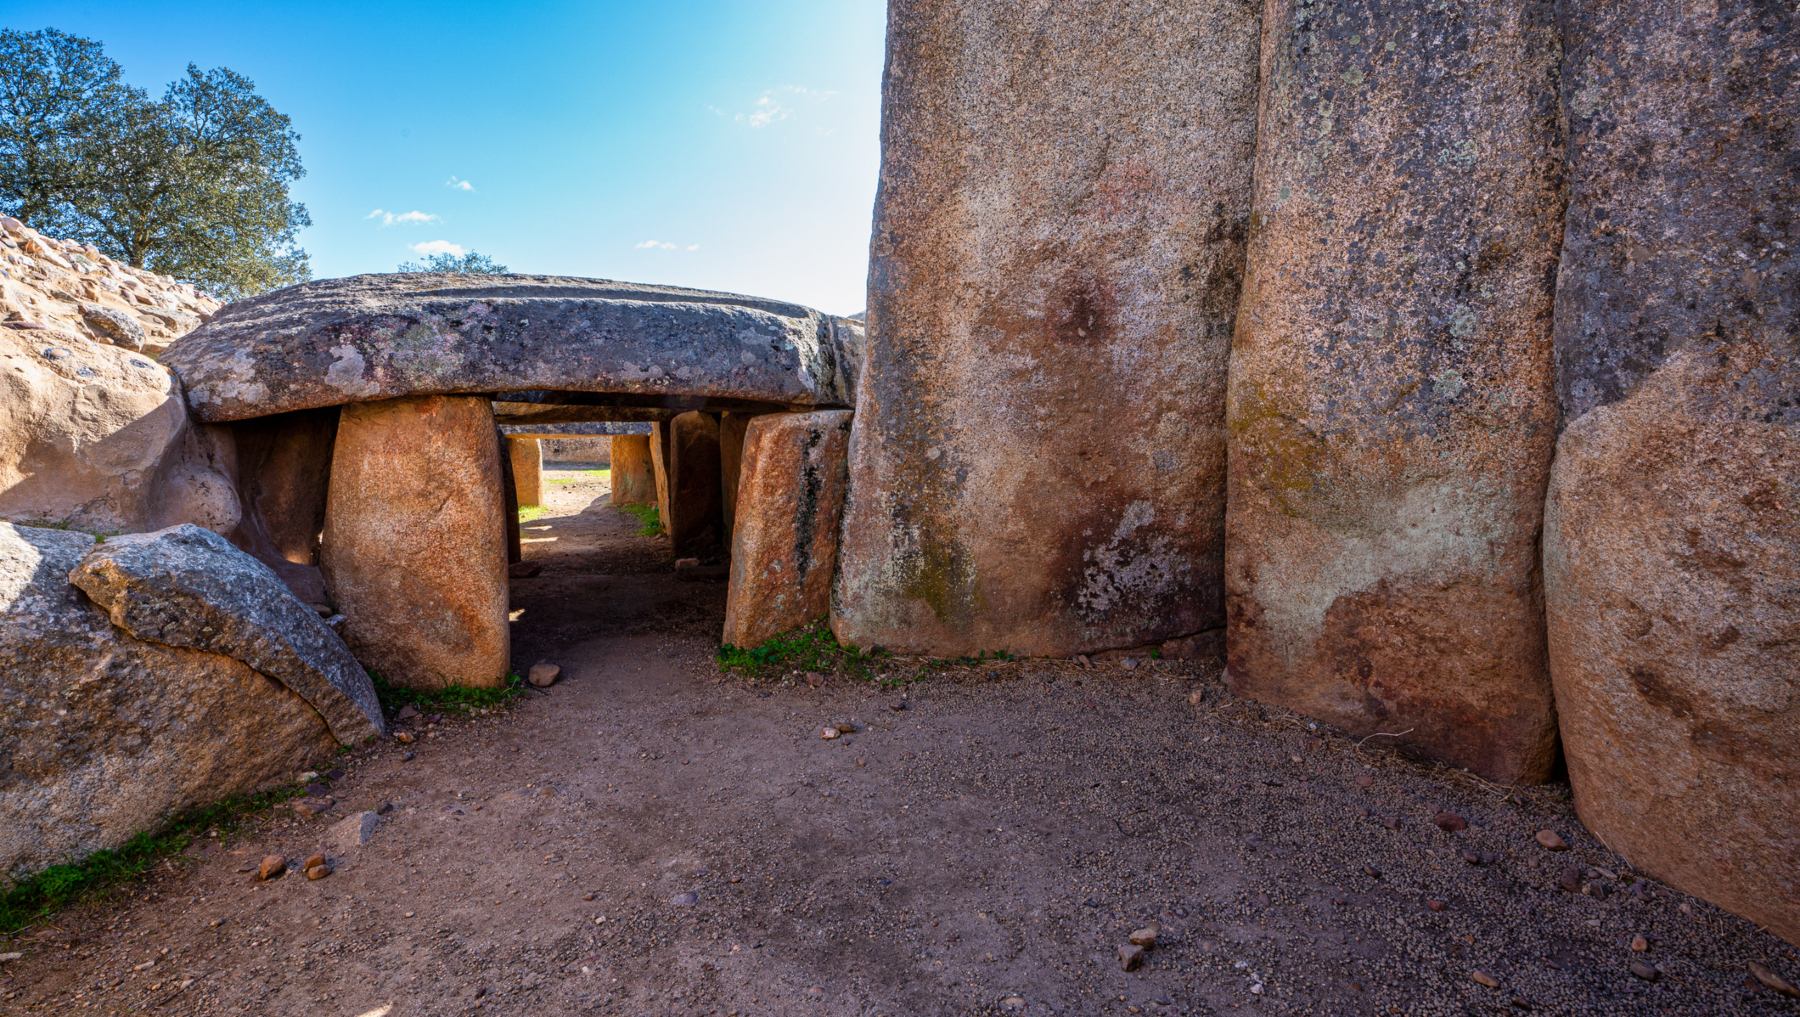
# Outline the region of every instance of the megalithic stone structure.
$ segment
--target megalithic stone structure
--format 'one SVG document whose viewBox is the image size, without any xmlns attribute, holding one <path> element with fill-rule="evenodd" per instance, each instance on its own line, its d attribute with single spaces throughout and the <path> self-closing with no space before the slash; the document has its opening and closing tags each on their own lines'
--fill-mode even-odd
<svg viewBox="0 0 1800 1017">
<path fill-rule="evenodd" d="M 505 440 L 519 507 L 536 506 L 543 504 L 542 479 L 543 460 L 541 442 L 537 437 L 508 436 Z"/>
<path fill-rule="evenodd" d="M 1556 762 L 1556 726 L 1545 660 L 1537 540 L 1555 425 L 1549 321 L 1562 210 L 1557 142 L 1555 26 L 1551 4 L 1538 0 L 1448 5 L 1412 0 L 1351 0 L 1323 5 L 1271 0 L 1265 8 L 1257 184 L 1246 279 L 1232 351 L 1227 566 L 1229 683 L 1237 691 L 1323 720 L 1501 780 L 1542 781 Z"/>
<path fill-rule="evenodd" d="M 655 475 L 651 459 L 651 435 L 612 435 L 610 477 L 612 503 L 616 506 L 657 504 Z"/>
<path fill-rule="evenodd" d="M 1556 310 L 1558 382 L 1564 418 L 1548 499 L 1544 552 L 1550 660 L 1576 811 L 1606 844 L 1655 877 L 1737 912 L 1800 944 L 1800 262 L 1800 15 L 1790 6 L 1731 0 L 1705 5 L 1617 4 L 1596 0 L 1565 0 L 1563 101 L 1568 129 L 1569 205 Z"/>
<path fill-rule="evenodd" d="M 1238 0 L 1070 0 L 1049 10 L 1008 0 L 894 0 L 890 3 L 882 169 L 871 255 L 869 326 L 851 445 L 852 480 L 831 623 L 840 640 L 947 657 L 996 650 L 1054 656 L 1152 643 L 1222 625 L 1225 368 L 1243 261 L 1254 145 L 1258 10 Z"/>
</svg>

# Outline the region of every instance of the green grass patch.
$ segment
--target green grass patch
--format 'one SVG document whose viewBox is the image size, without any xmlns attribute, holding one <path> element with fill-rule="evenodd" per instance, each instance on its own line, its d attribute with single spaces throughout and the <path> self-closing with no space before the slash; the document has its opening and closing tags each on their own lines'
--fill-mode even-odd
<svg viewBox="0 0 1800 1017">
<path fill-rule="evenodd" d="M 795 671 L 845 674 L 854 678 L 892 685 L 879 665 L 889 656 L 882 650 L 867 651 L 839 643 L 823 620 L 809 626 L 776 636 L 754 647 L 738 647 L 731 644 L 722 644 L 717 653 L 717 661 L 722 670 L 755 680 L 777 679 Z"/>
<path fill-rule="evenodd" d="M 302 788 L 298 784 L 253 794 L 237 796 L 181 814 L 158 831 L 141 833 L 116 849 L 98 851 L 75 863 L 52 866 L 30 877 L 0 895 L 0 934 L 15 933 L 71 904 L 105 892 L 141 876 L 163 860 L 186 849 L 194 841 L 215 831 L 222 839 L 277 804 L 300 795 Z"/>
<path fill-rule="evenodd" d="M 578 476 L 550 476 L 545 478 L 548 483 L 566 486 L 589 482 L 598 479 L 610 481 L 610 468 L 594 468 L 572 471 Z"/>
<path fill-rule="evenodd" d="M 422 712 L 461 713 L 506 705 L 523 693 L 524 681 L 518 673 L 511 673 L 500 687 L 482 688 L 455 685 L 432 689 L 418 689 L 394 685 L 372 669 L 368 673 L 384 711 L 391 716 L 404 706 L 411 705 Z"/>
<path fill-rule="evenodd" d="M 619 510 L 636 518 L 639 522 L 638 535 L 654 537 L 663 534 L 663 526 L 661 522 L 658 508 L 654 505 L 627 505 L 619 506 Z"/>
<path fill-rule="evenodd" d="M 548 509 L 541 505 L 521 506 L 518 510 L 518 518 L 521 523 L 534 521 L 547 515 Z"/>
</svg>

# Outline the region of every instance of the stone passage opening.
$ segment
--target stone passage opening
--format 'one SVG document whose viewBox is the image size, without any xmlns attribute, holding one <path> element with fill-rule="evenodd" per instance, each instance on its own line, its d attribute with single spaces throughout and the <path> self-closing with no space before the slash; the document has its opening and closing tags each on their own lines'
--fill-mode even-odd
<svg viewBox="0 0 1800 1017">
<path fill-rule="evenodd" d="M 543 583 L 535 607 L 520 584 L 536 583 L 535 541 L 633 541 L 613 504 L 637 506 L 661 528 L 662 572 L 724 589 L 723 597 L 677 596 L 687 612 L 726 642 L 749 646 L 827 613 L 846 480 L 850 400 L 861 326 L 792 305 L 726 295 L 573 279 L 418 276 L 363 277 L 308 284 L 235 305 L 172 347 L 164 359 L 181 375 L 195 412 L 206 422 L 228 424 L 240 450 L 239 495 L 246 511 L 234 541 L 276 567 L 295 589 L 336 616 L 345 640 L 365 664 L 396 685 L 496 685 L 562 640 L 620 619 L 620 590 L 604 590 L 614 562 L 573 560 L 567 584 Z M 583 479 L 544 474 L 544 443 L 605 434 L 610 473 L 586 501 L 545 523 L 546 485 Z"/>
</svg>

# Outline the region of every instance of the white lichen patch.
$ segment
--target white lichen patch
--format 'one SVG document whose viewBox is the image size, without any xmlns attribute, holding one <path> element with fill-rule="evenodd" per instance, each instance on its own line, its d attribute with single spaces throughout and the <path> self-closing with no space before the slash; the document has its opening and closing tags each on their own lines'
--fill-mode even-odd
<svg viewBox="0 0 1800 1017">
<path fill-rule="evenodd" d="M 361 351 L 353 345 L 346 343 L 331 348 L 330 352 L 335 358 L 325 373 L 325 381 L 334 388 L 351 396 L 367 396 L 375 394 L 380 387 L 366 376 L 366 363 Z"/>
<path fill-rule="evenodd" d="M 1097 625 L 1112 620 L 1112 613 L 1132 604 L 1142 605 L 1183 583 L 1191 567 L 1175 543 L 1164 533 L 1139 534 L 1156 520 L 1155 508 L 1149 500 L 1138 500 L 1129 504 L 1105 544 L 1085 551 L 1082 582 L 1075 596 L 1082 619 Z"/>
</svg>

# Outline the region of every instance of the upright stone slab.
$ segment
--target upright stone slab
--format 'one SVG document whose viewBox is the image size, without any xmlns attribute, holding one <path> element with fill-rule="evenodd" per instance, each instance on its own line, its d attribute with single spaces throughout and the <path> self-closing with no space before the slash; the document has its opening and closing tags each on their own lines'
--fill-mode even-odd
<svg viewBox="0 0 1800 1017">
<path fill-rule="evenodd" d="M 835 571 L 842 507 L 848 480 L 847 457 L 852 413 L 848 410 L 760 415 L 748 420 L 743 445 L 743 466 L 739 477 L 737 522 L 732 541 L 730 578 L 723 642 L 748 647 L 824 617 L 829 611 L 831 582 Z"/>
<path fill-rule="evenodd" d="M 680 414 L 669 422 L 668 483 L 668 509 L 661 519 L 677 556 L 710 556 L 724 549 L 719 433 L 718 417 L 698 411 Z"/>
<path fill-rule="evenodd" d="M 611 437 L 611 466 L 610 470 L 612 503 L 616 506 L 657 504 L 655 472 L 651 459 L 651 435 L 616 435 Z"/>
<path fill-rule="evenodd" d="M 1569 210 L 1556 310 L 1558 383 L 1565 420 L 1551 481 L 1543 545 L 1550 660 L 1576 811 L 1586 825 L 1640 869 L 1800 941 L 1800 535 L 1800 226 L 1795 220 L 1800 174 L 1800 22 L 1791 6 L 1729 0 L 1707 6 L 1564 1 L 1564 102 L 1568 126 Z"/>
<path fill-rule="evenodd" d="M 670 437 L 671 429 L 670 422 L 653 422 L 650 438 L 650 447 L 653 478 L 659 519 L 666 530 L 670 516 L 670 486 L 669 468 L 671 457 Z"/>
<path fill-rule="evenodd" d="M 228 535 L 233 543 L 270 567 L 296 595 L 309 604 L 327 600 L 318 564 L 320 535 L 323 529 L 329 473 L 338 417 L 337 407 L 253 419 L 228 426 L 235 447 L 237 494 L 243 510 L 237 527 Z"/>
<path fill-rule="evenodd" d="M 891 3 L 882 172 L 872 250 L 869 333 L 858 387 L 846 524 L 832 625 L 844 641 L 949 657 L 994 649 L 1039 656 L 1141 645 L 1221 626 L 1225 440 L 1222 428 L 1226 358 L 1241 276 L 1255 134 L 1257 6 L 1240 0 L 1079 0 L 1048 6 L 1001 0 L 895 0 Z"/>
<path fill-rule="evenodd" d="M 539 439 L 531 437 L 506 437 L 505 441 L 518 503 L 521 507 L 541 505 L 543 500 L 542 489 L 542 452 Z"/>
<path fill-rule="evenodd" d="M 724 542 L 728 547 L 732 542 L 736 519 L 737 502 L 744 457 L 747 429 L 752 417 L 742 412 L 727 412 L 719 415 L 719 433 L 722 511 Z"/>
<path fill-rule="evenodd" d="M 1556 759 L 1555 719 L 1545 661 L 1536 544 L 1554 432 L 1550 313 L 1560 222 L 1553 10 L 1544 0 L 1445 5 L 1417 0 L 1357 0 L 1321 5 L 1272 0 L 1266 7 L 1256 200 L 1245 287 L 1232 351 L 1227 565 L 1229 682 L 1237 691 L 1400 746 L 1505 781 L 1546 779 Z"/>
<path fill-rule="evenodd" d="M 345 406 L 337 432 L 322 551 L 323 570 L 336 607 L 347 617 L 340 631 L 358 659 L 392 683 L 409 687 L 498 686 L 509 672 L 507 554 L 499 447 L 489 402 L 485 398 L 432 396 Z"/>
</svg>

